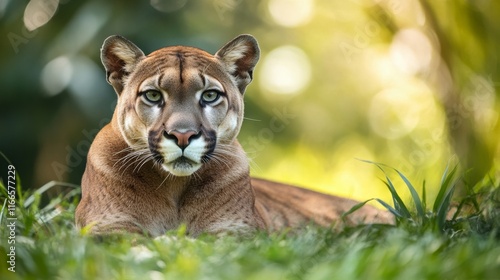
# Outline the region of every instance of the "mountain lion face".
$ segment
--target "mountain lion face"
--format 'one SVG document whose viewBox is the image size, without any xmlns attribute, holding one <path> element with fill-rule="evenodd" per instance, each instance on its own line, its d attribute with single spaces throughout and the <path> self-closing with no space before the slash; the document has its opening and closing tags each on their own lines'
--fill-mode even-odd
<svg viewBox="0 0 500 280">
<path fill-rule="evenodd" d="M 226 148 L 235 140 L 241 126 L 243 113 L 243 94 L 252 77 L 252 71 L 259 58 L 259 49 L 256 41 L 251 35 L 241 35 L 222 47 L 214 56 L 199 49 L 188 47 L 165 47 L 146 56 L 137 46 L 120 36 L 109 37 L 104 43 L 101 53 L 101 58 L 106 69 L 108 82 L 113 86 L 119 97 L 115 112 L 120 132 L 132 151 L 131 155 L 145 161 L 152 159 L 165 170 L 175 176 L 187 176 L 193 174 L 205 163 L 211 160 L 220 160 L 219 157 L 229 152 Z M 135 159 L 129 157 L 122 159 L 124 164 Z"/>
</svg>

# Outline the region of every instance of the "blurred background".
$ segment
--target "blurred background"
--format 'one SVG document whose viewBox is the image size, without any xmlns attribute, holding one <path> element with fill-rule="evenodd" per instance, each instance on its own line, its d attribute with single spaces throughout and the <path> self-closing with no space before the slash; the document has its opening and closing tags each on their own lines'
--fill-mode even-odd
<svg viewBox="0 0 500 280">
<path fill-rule="evenodd" d="M 258 39 L 261 49 L 261 59 L 255 71 L 254 80 L 246 91 L 246 118 L 239 139 L 252 161 L 252 175 L 358 199 L 377 197 L 388 200 L 390 196 L 382 182 L 383 174 L 373 165 L 359 160 L 381 162 L 398 169 L 420 187 L 425 178 L 428 187 L 436 186 L 447 164 L 460 164 L 464 180 L 477 183 L 489 172 L 499 171 L 500 162 L 499 83 L 500 1 L 478 0 L 474 1 L 458 0 L 424 1 L 412 0 L 228 0 L 193 1 L 186 0 L 110 1 L 33 0 L 29 1 L 0 0 L 0 33 L 2 37 L 0 48 L 0 149 L 16 167 L 24 188 L 37 188 L 53 180 L 79 184 L 85 165 L 87 151 L 96 132 L 110 120 L 117 97 L 108 83 L 98 55 L 103 41 L 108 35 L 121 34 L 137 44 L 146 54 L 163 46 L 176 45 L 195 46 L 214 53 L 225 43 L 241 33 L 250 33 Z M 8 169 L 2 167 L 0 177 L 5 177 Z"/>
</svg>

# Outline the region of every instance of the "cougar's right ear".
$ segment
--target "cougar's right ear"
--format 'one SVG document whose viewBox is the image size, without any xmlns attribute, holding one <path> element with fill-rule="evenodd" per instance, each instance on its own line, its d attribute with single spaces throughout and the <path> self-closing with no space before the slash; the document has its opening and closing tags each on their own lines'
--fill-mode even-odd
<svg viewBox="0 0 500 280">
<path fill-rule="evenodd" d="M 243 94 L 247 85 L 252 81 L 254 68 L 258 61 L 260 56 L 260 50 L 256 40 L 252 35 L 244 34 L 235 38 L 220 49 L 215 55 L 215 57 L 222 61 L 227 68 L 229 72 L 234 78 L 237 85 L 242 95 Z"/>
<path fill-rule="evenodd" d="M 101 59 L 106 71 L 106 79 L 114 88 L 118 95 L 120 95 L 124 86 L 124 78 L 132 72 L 140 60 L 141 61 L 145 57 L 144 53 L 133 43 L 121 36 L 115 35 L 109 37 L 105 40 L 101 49 Z"/>
</svg>

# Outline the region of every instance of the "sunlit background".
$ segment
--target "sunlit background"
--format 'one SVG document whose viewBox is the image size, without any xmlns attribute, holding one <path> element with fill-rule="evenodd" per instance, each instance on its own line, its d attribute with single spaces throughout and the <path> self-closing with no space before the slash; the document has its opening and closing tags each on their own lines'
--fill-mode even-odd
<svg viewBox="0 0 500 280">
<path fill-rule="evenodd" d="M 382 162 L 401 171 L 420 186 L 425 179 L 429 187 L 436 185 L 447 164 L 460 163 L 464 179 L 475 183 L 493 170 L 499 170 L 500 136 L 498 89 L 499 84 L 500 2 L 455 0 L 429 1 L 405 0 L 226 0 L 192 1 L 185 0 L 109 1 L 32 0 L 26 1 L 0 0 L 0 15 L 2 42 L 0 47 L 1 71 L 0 149 L 15 165 L 25 188 L 37 188 L 52 180 L 79 184 L 89 146 L 98 129 L 109 121 L 115 105 L 116 95 L 105 81 L 104 71 L 99 59 L 99 50 L 104 38 L 118 33 L 133 41 L 147 53 L 166 45 L 187 45 L 199 47 L 213 53 L 226 42 L 241 33 L 250 33 L 258 39 L 262 53 L 254 78 L 246 93 L 246 118 L 239 139 L 249 156 L 253 175 L 358 199 L 378 198 L 389 199 L 389 194 L 380 180 L 384 176 L 375 166 L 360 160 Z"/>
</svg>

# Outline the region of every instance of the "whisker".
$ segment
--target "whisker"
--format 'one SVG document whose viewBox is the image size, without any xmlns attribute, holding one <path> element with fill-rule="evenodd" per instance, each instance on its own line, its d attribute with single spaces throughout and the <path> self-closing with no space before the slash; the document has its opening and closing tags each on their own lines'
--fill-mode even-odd
<svg viewBox="0 0 500 280">
<path fill-rule="evenodd" d="M 252 169 L 256 169 L 259 171 L 257 172 L 262 172 L 262 169 L 261 168 L 256 161 L 251 158 L 248 158 L 250 167 Z"/>
<path fill-rule="evenodd" d="M 242 119 L 247 120 L 259 122 L 263 120 L 249 118 L 245 117 L 242 117 Z"/>
<path fill-rule="evenodd" d="M 156 191 L 162 186 L 165 181 L 167 181 L 172 174 L 171 173 L 167 173 L 164 179 L 160 184 L 155 190 Z"/>
<path fill-rule="evenodd" d="M 135 172 L 141 171 L 139 170 L 148 162 L 153 159 L 152 155 L 149 154 L 149 155 L 142 156 L 144 157 L 139 161 L 137 165 L 134 169 L 134 173 Z"/>
<path fill-rule="evenodd" d="M 132 172 L 136 172 L 137 171 L 139 166 L 139 168 L 153 156 L 150 153 L 148 148 L 143 148 L 135 150 L 130 148 L 123 149 L 121 152 L 128 152 L 127 154 L 120 158 L 116 160 L 116 161 L 113 166 L 120 164 L 119 170 L 122 170 L 122 176 L 123 176 L 126 170 L 130 168 L 135 164 L 137 164 Z"/>
<path fill-rule="evenodd" d="M 196 172 L 195 172 L 191 175 L 193 176 L 195 181 L 197 182 L 202 181 L 202 179 L 200 175 Z"/>
</svg>

